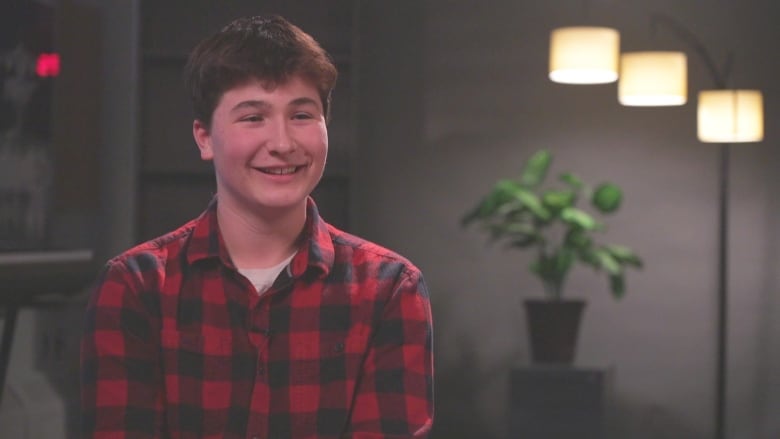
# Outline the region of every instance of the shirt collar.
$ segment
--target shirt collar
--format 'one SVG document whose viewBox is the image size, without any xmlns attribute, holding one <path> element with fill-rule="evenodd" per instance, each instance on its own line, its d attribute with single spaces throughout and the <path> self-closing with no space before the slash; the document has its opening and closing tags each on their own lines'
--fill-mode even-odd
<svg viewBox="0 0 780 439">
<path fill-rule="evenodd" d="M 303 230 L 299 238 L 299 248 L 290 265 L 292 277 L 299 277 L 310 269 L 315 269 L 325 274 L 329 272 L 333 264 L 334 258 L 334 249 L 328 225 L 319 215 L 317 206 L 312 198 L 307 197 L 307 219 Z M 219 229 L 217 218 L 217 197 L 215 196 L 211 201 L 206 209 L 195 221 L 187 251 L 187 260 L 191 264 L 203 259 L 217 258 L 228 267 L 235 268 L 230 257 Z"/>
<path fill-rule="evenodd" d="M 307 217 L 306 224 L 300 238 L 299 250 L 290 265 L 293 277 L 298 277 L 302 275 L 309 269 L 315 269 L 321 271 L 323 275 L 329 273 L 334 262 L 335 254 L 333 243 L 328 225 L 319 214 L 317 206 L 312 198 L 308 196 L 307 201 Z"/>
</svg>

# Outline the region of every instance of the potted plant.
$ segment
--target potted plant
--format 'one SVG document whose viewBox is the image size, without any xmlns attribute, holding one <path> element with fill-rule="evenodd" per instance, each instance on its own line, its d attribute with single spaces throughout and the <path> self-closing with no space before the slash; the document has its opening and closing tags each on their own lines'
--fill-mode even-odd
<svg viewBox="0 0 780 439">
<path fill-rule="evenodd" d="M 584 301 L 564 298 L 565 281 L 572 267 L 579 263 L 590 267 L 607 276 L 610 291 L 617 300 L 625 294 L 625 271 L 627 267 L 641 268 L 643 262 L 634 251 L 624 245 L 604 244 L 596 240 L 596 234 L 606 232 L 606 225 L 594 215 L 611 214 L 617 211 L 622 201 L 622 189 L 614 183 L 605 182 L 591 188 L 571 172 L 562 173 L 559 178 L 561 187 L 549 187 L 544 184 L 553 158 L 551 151 L 539 150 L 525 162 L 518 179 L 502 179 L 460 220 L 463 227 L 477 223 L 489 236 L 491 242 L 503 242 L 506 248 L 533 252 L 533 259 L 529 267 L 531 273 L 541 281 L 546 296 L 544 300 L 528 299 L 524 302 L 527 313 L 533 361 L 571 363 L 574 356 L 578 329 Z M 579 207 L 589 201 L 592 212 Z"/>
</svg>

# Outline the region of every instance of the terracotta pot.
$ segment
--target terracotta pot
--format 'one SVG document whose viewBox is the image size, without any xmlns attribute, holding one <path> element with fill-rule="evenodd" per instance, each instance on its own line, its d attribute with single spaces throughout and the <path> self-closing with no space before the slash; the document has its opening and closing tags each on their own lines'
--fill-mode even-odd
<svg viewBox="0 0 780 439">
<path fill-rule="evenodd" d="M 524 301 L 526 313 L 531 350 L 531 360 L 535 363 L 553 363 L 572 364 L 575 356 L 579 330 L 582 312 L 585 306 L 585 301 L 565 299 L 561 300 L 528 299 Z"/>
</svg>

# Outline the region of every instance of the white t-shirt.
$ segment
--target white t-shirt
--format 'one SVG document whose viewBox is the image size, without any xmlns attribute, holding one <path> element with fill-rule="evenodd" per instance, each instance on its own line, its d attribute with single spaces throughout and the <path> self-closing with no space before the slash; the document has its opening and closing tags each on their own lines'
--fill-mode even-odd
<svg viewBox="0 0 780 439">
<path fill-rule="evenodd" d="M 239 268 L 238 271 L 248 279 L 249 279 L 259 294 L 263 293 L 271 287 L 282 270 L 286 268 L 295 255 L 294 252 L 293 254 L 275 266 L 267 268 L 249 269 L 245 269 Z"/>
</svg>

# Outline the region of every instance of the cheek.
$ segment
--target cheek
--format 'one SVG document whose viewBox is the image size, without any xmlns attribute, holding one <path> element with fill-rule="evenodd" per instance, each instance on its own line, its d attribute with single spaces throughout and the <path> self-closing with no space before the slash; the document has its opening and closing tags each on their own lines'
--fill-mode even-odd
<svg viewBox="0 0 780 439">
<path fill-rule="evenodd" d="M 326 135 L 322 140 L 322 144 L 321 151 L 323 155 L 327 155 L 328 149 L 328 139 Z"/>
<path fill-rule="evenodd" d="M 328 137 L 326 129 L 319 127 L 310 126 L 297 132 L 296 141 L 303 151 L 308 155 L 317 160 L 322 161 L 327 154 L 328 148 Z"/>
<path fill-rule="evenodd" d="M 246 159 L 248 155 L 252 154 L 254 148 L 254 144 L 248 136 L 244 135 L 242 136 L 240 132 L 235 131 L 231 132 L 223 132 L 215 133 L 215 143 L 214 141 L 215 156 L 220 156 L 225 160 L 229 161 Z"/>
<path fill-rule="evenodd" d="M 328 149 L 328 136 L 327 129 L 324 127 L 316 133 L 316 139 L 313 143 L 317 145 L 317 152 L 323 156 L 327 155 Z"/>
</svg>

